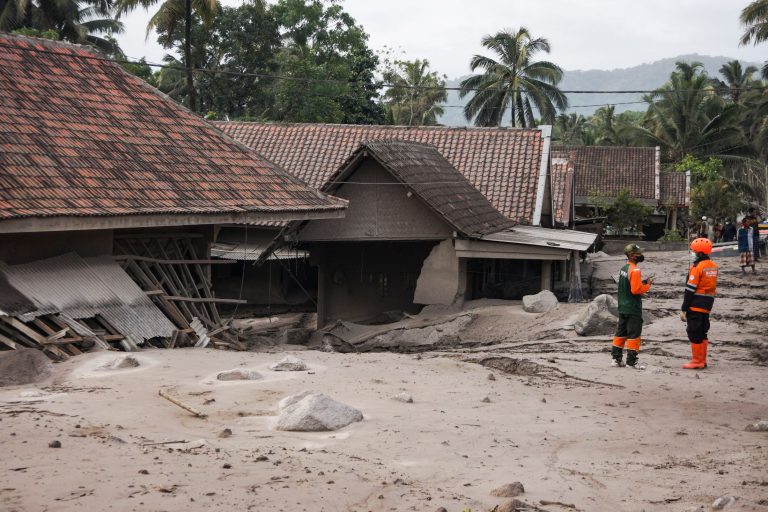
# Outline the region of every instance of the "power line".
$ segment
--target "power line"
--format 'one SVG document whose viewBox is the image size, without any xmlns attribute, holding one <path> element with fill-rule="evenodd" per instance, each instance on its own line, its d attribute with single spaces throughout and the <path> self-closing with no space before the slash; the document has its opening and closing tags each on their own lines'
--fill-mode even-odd
<svg viewBox="0 0 768 512">
<path fill-rule="evenodd" d="M 461 91 L 472 92 L 491 89 L 405 85 L 383 82 L 371 83 L 355 80 L 345 80 L 329 78 L 305 78 L 279 74 L 273 74 L 233 71 L 214 69 L 198 68 L 124 59 L 108 58 L 94 54 L 70 53 L 65 56 L 118 64 L 147 65 L 147 67 L 205 74 L 258 78 L 278 80 L 287 80 L 305 83 L 334 83 L 342 85 L 353 85 L 358 84 L 375 88 L 419 90 Z M 560 90 L 564 94 L 667 94 L 679 92 L 697 92 L 697 89 L 674 89 L 664 90 L 658 89 L 656 90 Z M 9 48 L 15 50 L 64 56 L 60 51 L 21 47 L 16 45 L 9 45 L 0 43 L 0 47 Z M 767 85 L 756 87 L 731 88 L 730 91 L 750 91 L 754 90 L 763 91 L 768 89 Z M 527 92 L 522 90 L 509 92 Z M 61 45 L 65 50 L 68 46 Z"/>
</svg>

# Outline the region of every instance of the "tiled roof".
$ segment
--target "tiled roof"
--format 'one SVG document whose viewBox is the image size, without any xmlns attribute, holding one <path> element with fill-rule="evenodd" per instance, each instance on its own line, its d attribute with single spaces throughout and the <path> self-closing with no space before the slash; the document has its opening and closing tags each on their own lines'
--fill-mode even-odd
<svg viewBox="0 0 768 512">
<path fill-rule="evenodd" d="M 627 188 L 633 197 L 648 202 L 656 202 L 656 148 L 650 147 L 555 146 L 552 151 L 552 157 L 568 158 L 573 163 L 575 174 L 575 197 L 583 199 L 596 193 L 615 198 L 622 189 Z"/>
<path fill-rule="evenodd" d="M 662 205 L 680 208 L 686 208 L 690 206 L 690 182 L 688 176 L 683 172 L 662 172 L 660 175 L 660 187 L 661 197 L 660 201 Z"/>
<path fill-rule="evenodd" d="M 269 124 L 237 122 L 216 123 L 224 132 L 248 145 L 264 156 L 313 186 L 320 188 L 360 144 L 367 140 L 401 140 L 431 144 L 489 200 L 497 210 L 510 219 L 523 224 L 531 224 L 536 205 L 540 168 L 544 142 L 541 131 L 534 129 L 372 126 L 313 124 Z"/>
<path fill-rule="evenodd" d="M 346 203 L 317 193 L 264 159 L 138 79 L 83 47 L 0 33 L 0 220 L 28 217 L 72 216 L 107 216 L 141 214 L 216 214 L 248 212 L 277 213 L 341 210 Z"/>
<path fill-rule="evenodd" d="M 553 207 L 553 220 L 556 226 L 568 226 L 571 220 L 571 216 L 573 192 L 574 174 L 573 162 L 567 158 L 553 155 L 550 168 L 551 182 L 551 191 Z"/>
<path fill-rule="evenodd" d="M 515 223 L 505 217 L 495 209 L 488 200 L 464 178 L 446 158 L 432 145 L 404 141 L 386 140 L 365 142 L 350 157 L 333 179 L 343 179 L 356 169 L 360 159 L 371 156 L 395 177 L 399 181 L 403 183 L 460 233 L 474 238 L 514 227 Z M 335 188 L 332 180 L 328 185 L 330 191 Z"/>
</svg>

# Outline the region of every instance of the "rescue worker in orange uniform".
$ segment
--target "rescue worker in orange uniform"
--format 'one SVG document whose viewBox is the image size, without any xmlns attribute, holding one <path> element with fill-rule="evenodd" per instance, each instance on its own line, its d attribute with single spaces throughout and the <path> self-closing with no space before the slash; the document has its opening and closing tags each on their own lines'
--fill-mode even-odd
<svg viewBox="0 0 768 512">
<path fill-rule="evenodd" d="M 627 351 L 626 366 L 637 369 L 645 368 L 637 363 L 638 353 L 640 349 L 643 322 L 642 309 L 642 295 L 649 291 L 652 283 L 651 277 L 644 281 L 636 264 L 645 260 L 640 247 L 635 244 L 629 244 L 624 248 L 628 261 L 620 270 L 618 288 L 618 304 L 619 320 L 611 351 L 613 367 L 625 367 L 623 360 L 623 351 L 626 344 Z"/>
<path fill-rule="evenodd" d="M 696 258 L 688 273 L 680 316 L 681 320 L 687 323 L 687 334 L 691 344 L 692 360 L 682 367 L 686 369 L 702 369 L 707 367 L 708 333 L 710 326 L 709 316 L 713 306 L 715 297 L 718 273 L 718 266 L 709 258 L 712 251 L 712 242 L 704 238 L 697 238 L 691 243 L 690 248 L 695 253 Z"/>
</svg>

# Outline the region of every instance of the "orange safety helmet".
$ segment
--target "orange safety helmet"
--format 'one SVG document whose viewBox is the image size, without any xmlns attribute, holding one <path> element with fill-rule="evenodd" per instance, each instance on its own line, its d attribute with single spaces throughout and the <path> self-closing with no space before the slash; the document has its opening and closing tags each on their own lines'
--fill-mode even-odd
<svg viewBox="0 0 768 512">
<path fill-rule="evenodd" d="M 712 243 L 709 239 L 705 238 L 697 238 L 690 243 L 690 248 L 693 252 L 698 253 L 702 253 L 707 255 L 711 254 L 712 250 Z"/>
</svg>

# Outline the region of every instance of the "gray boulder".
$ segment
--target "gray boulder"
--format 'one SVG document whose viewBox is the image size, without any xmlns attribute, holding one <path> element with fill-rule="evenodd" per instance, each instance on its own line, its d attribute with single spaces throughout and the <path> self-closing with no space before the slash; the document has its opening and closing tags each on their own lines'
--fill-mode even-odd
<svg viewBox="0 0 768 512">
<path fill-rule="evenodd" d="M 615 332 L 618 315 L 618 304 L 615 298 L 607 294 L 598 295 L 591 303 L 590 302 L 574 324 L 575 331 L 578 335 L 585 336 L 610 335 Z"/>
<path fill-rule="evenodd" d="M 534 295 L 528 295 L 523 297 L 522 301 L 524 311 L 531 313 L 542 313 L 550 311 L 558 306 L 558 301 L 556 296 L 549 290 L 544 290 Z"/>
<path fill-rule="evenodd" d="M 296 395 L 290 396 L 280 402 L 279 406 L 281 411 L 277 421 L 276 430 L 309 432 L 337 430 L 355 422 L 362 421 L 363 415 L 361 411 L 332 399 L 326 395 L 315 391 L 305 391 Z"/>
<path fill-rule="evenodd" d="M 278 362 L 274 364 L 270 365 L 270 369 L 274 371 L 306 371 L 308 368 L 305 362 L 300 359 L 293 356 L 288 355 Z"/>
<path fill-rule="evenodd" d="M 246 380 L 258 380 L 262 378 L 261 374 L 255 370 L 245 369 L 233 369 L 220 372 L 217 375 L 217 380 L 223 381 Z"/>
<path fill-rule="evenodd" d="M 748 425 L 744 430 L 751 432 L 768 432 L 768 421 L 759 421 L 755 423 Z"/>
<path fill-rule="evenodd" d="M 729 507 L 735 504 L 738 498 L 729 495 L 725 495 L 716 499 L 712 504 L 712 509 L 717 510 L 721 510 Z"/>
</svg>

